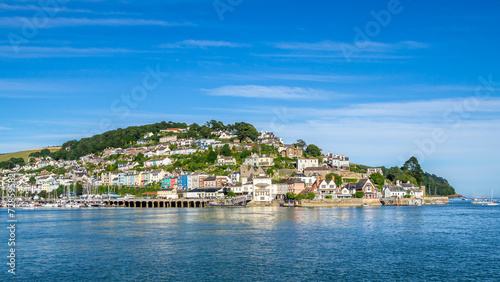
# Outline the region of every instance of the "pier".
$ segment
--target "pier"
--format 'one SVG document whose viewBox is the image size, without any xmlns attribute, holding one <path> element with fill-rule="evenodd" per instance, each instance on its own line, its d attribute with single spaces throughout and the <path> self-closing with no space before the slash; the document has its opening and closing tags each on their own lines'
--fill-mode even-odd
<svg viewBox="0 0 500 282">
<path fill-rule="evenodd" d="M 209 206 L 210 200 L 208 199 L 146 199 L 136 198 L 134 199 L 112 199 L 102 201 L 108 206 L 115 207 L 122 206 L 120 207 L 141 208 L 203 208 Z"/>
</svg>

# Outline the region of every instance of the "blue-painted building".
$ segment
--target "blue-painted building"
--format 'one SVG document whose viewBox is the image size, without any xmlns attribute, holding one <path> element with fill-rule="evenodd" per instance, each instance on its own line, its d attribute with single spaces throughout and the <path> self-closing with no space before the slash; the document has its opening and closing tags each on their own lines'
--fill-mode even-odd
<svg viewBox="0 0 500 282">
<path fill-rule="evenodd" d="M 177 184 L 178 190 L 182 190 L 187 191 L 188 189 L 188 178 L 187 174 L 185 174 L 177 177 Z"/>
</svg>

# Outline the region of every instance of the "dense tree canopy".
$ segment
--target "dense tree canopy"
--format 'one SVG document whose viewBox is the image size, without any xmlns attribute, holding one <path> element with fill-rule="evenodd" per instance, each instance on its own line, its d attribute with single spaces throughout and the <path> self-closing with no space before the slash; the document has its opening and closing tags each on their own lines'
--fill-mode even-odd
<svg viewBox="0 0 500 282">
<path fill-rule="evenodd" d="M 105 149 L 111 147 L 117 147 L 126 148 L 131 146 L 138 140 L 143 138 L 144 134 L 151 132 L 154 134 L 153 141 L 159 140 L 158 134 L 162 129 L 173 128 L 188 128 L 187 123 L 171 122 L 164 122 L 140 126 L 134 126 L 123 129 L 119 129 L 113 130 L 87 138 L 83 138 L 79 140 L 71 140 L 64 143 L 59 151 L 51 153 L 46 150 L 34 153 L 31 155 L 37 157 L 49 155 L 55 159 L 77 159 L 82 156 L 92 153 L 96 154 L 101 152 Z M 189 126 L 188 132 L 183 134 L 185 137 L 198 138 L 213 138 L 212 132 L 215 130 L 227 130 L 235 132 L 239 139 L 243 139 L 248 137 L 253 140 L 257 138 L 259 134 L 253 125 L 242 122 L 225 125 L 220 121 L 211 120 L 202 126 L 194 123 Z M 13 167 L 13 164 L 4 164 L 5 167 Z"/>
<path fill-rule="evenodd" d="M 424 175 L 424 173 L 416 157 L 412 157 L 408 160 L 407 160 L 401 169 L 404 173 L 407 173 L 413 177 L 414 177 L 418 184 L 422 184 Z"/>
<path fill-rule="evenodd" d="M 25 162 L 23 158 L 13 158 L 15 157 L 8 159 L 10 160 L 0 162 L 0 169 L 10 169 L 14 168 L 16 164 L 22 166 L 26 163 Z"/>
<path fill-rule="evenodd" d="M 59 151 L 51 153 L 51 156 L 55 159 L 77 159 L 82 156 L 92 153 L 100 153 L 105 149 L 111 147 L 129 147 L 134 142 L 142 138 L 146 133 L 151 132 L 156 135 L 160 130 L 170 128 L 187 128 L 187 123 L 169 122 L 162 121 L 164 122 L 140 126 L 134 126 L 122 129 L 113 130 L 87 138 L 83 138 L 79 140 L 72 140 L 64 143 Z"/>
<path fill-rule="evenodd" d="M 209 150 L 207 155 L 207 159 L 206 159 L 208 163 L 212 164 L 216 162 L 217 158 L 217 153 L 213 151 L 211 147 L 209 147 Z"/>
<path fill-rule="evenodd" d="M 311 155 L 315 157 L 320 157 L 321 155 L 321 149 L 317 146 L 313 144 L 311 144 L 307 146 L 306 152 Z"/>
<path fill-rule="evenodd" d="M 456 194 L 456 192 L 454 188 L 449 184 L 447 180 L 441 177 L 439 177 L 433 174 L 426 173 L 425 172 L 424 177 L 423 185 L 425 185 L 426 189 L 426 194 L 429 195 L 434 195 L 434 194 L 442 196 L 452 195 Z"/>
<path fill-rule="evenodd" d="M 221 148 L 220 153 L 221 155 L 226 156 L 231 156 L 231 150 L 228 144 L 226 144 Z"/>
<path fill-rule="evenodd" d="M 414 156 L 407 161 L 405 163 L 401 168 L 397 167 L 392 167 L 388 169 L 384 167 L 382 167 L 383 172 L 387 179 L 393 182 L 398 180 L 404 183 L 408 182 L 426 187 L 426 193 L 429 194 L 429 188 L 430 190 L 430 194 L 434 195 L 434 194 L 443 196 L 452 195 L 456 193 L 454 188 L 450 185 L 446 179 L 437 176 L 433 174 L 425 173 L 420 166 L 417 159 Z"/>
<path fill-rule="evenodd" d="M 249 138 L 253 140 L 258 139 L 256 138 L 260 135 L 256 129 L 253 125 L 243 122 L 238 122 L 240 123 L 235 123 L 232 127 L 236 132 L 236 134 L 240 140 L 242 140 L 248 137 Z"/>
<path fill-rule="evenodd" d="M 377 172 L 378 173 L 372 173 L 370 176 L 370 180 L 376 185 L 383 185 L 385 181 L 385 180 L 384 176 Z"/>
</svg>

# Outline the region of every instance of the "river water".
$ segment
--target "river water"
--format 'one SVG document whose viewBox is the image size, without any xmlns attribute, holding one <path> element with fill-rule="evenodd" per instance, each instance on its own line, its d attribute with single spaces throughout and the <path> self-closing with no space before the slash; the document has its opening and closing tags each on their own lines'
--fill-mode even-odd
<svg viewBox="0 0 500 282">
<path fill-rule="evenodd" d="M 4 238 L 0 280 L 59 280 L 63 281 L 84 280 L 233 280 L 256 281 L 283 280 L 303 281 L 348 280 L 483 280 L 500 281 L 500 206 L 477 206 L 467 202 L 457 201 L 445 206 L 336 208 L 224 208 L 158 209 L 122 208 L 65 210 L 59 209 L 17 210 L 16 251 L 16 275 L 8 274 L 7 257 L 9 253 L 6 209 L 2 209 L 5 227 L 1 228 L 0 238 Z"/>
</svg>

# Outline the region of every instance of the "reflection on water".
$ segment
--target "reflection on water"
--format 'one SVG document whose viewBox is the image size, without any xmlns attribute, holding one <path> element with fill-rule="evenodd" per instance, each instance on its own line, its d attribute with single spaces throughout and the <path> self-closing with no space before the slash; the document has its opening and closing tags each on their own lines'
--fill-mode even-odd
<svg viewBox="0 0 500 282">
<path fill-rule="evenodd" d="M 194 280 L 354 280 L 372 279 L 385 280 L 402 279 L 406 280 L 485 279 L 499 280 L 500 270 L 499 239 L 500 215 L 498 207 L 486 207 L 460 203 L 446 206 L 426 207 L 312 208 L 216 208 L 194 209 L 113 209 L 71 210 L 21 210 L 18 215 L 19 221 L 17 255 L 19 259 L 17 277 L 22 279 L 81 280 L 109 279 L 114 280 Z M 2 227 L 1 236 L 6 239 L 8 235 Z M 1 281 L 7 276 L 5 271 L 0 276 Z"/>
</svg>

